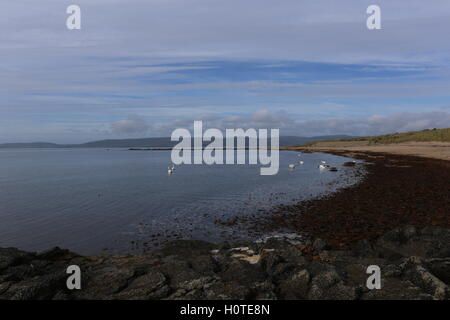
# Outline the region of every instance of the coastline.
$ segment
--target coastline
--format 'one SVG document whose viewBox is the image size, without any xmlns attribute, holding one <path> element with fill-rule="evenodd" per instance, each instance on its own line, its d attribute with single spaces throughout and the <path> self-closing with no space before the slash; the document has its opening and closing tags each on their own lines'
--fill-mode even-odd
<svg viewBox="0 0 450 320">
<path fill-rule="evenodd" d="M 415 141 L 391 144 L 373 144 L 367 141 L 333 141 L 325 142 L 317 142 L 310 146 L 293 146 L 280 148 L 280 150 L 302 151 L 311 152 L 321 152 L 333 154 L 335 152 L 349 154 L 365 152 L 372 153 L 391 154 L 409 156 L 415 156 L 419 157 L 446 160 L 450 160 L 450 143 L 437 141 L 435 142 L 421 142 Z"/>
<path fill-rule="evenodd" d="M 318 150 L 314 148 L 296 148 L 304 152 L 321 152 L 350 157 L 365 161 L 366 174 L 360 182 L 349 187 L 341 189 L 330 195 L 319 199 L 301 202 L 293 206 L 282 206 L 266 219 L 257 223 L 256 229 L 269 231 L 279 228 L 286 228 L 323 238 L 328 241 L 336 248 L 347 249 L 360 240 L 374 241 L 386 232 L 392 229 L 409 225 L 418 227 L 437 226 L 450 228 L 450 196 L 449 192 L 450 170 L 450 161 L 407 155 L 337 149 Z"/>
<path fill-rule="evenodd" d="M 267 217 L 253 220 L 256 228 L 262 232 L 285 228 L 309 234 L 305 237 L 273 237 L 260 241 L 240 241 L 215 244 L 199 241 L 186 240 L 172 241 L 160 249 L 141 254 L 81 256 L 70 251 L 57 248 L 38 253 L 29 253 L 12 248 L 0 250 L 0 299 L 53 299 L 57 300 L 88 299 L 283 299 L 343 299 L 347 300 L 382 299 L 450 299 L 450 200 L 447 187 L 450 176 L 450 161 L 410 156 L 328 149 L 328 153 L 364 160 L 367 173 L 359 183 L 337 191 L 320 199 L 305 201 L 293 206 L 282 206 Z M 76 264 L 83 270 L 83 290 L 70 291 L 66 287 L 66 267 Z M 383 290 L 370 290 L 364 285 L 367 278 L 366 268 L 370 265 L 379 265 L 383 273 Z M 302 149 L 303 153 L 318 151 Z"/>
<path fill-rule="evenodd" d="M 437 227 L 417 228 L 409 226 L 390 231 L 372 244 L 366 241 L 359 241 L 352 250 L 333 250 L 324 240 L 317 238 L 302 242 L 287 238 L 273 238 L 261 243 L 249 242 L 214 244 L 198 241 L 181 240 L 170 243 L 160 250 L 137 255 L 101 255 L 85 257 L 69 251 L 57 248 L 38 253 L 23 252 L 13 248 L 0 248 L 0 300 L 205 300 L 273 300 L 277 299 L 344 300 L 402 299 L 409 300 L 450 300 L 450 229 Z M 382 273 L 381 289 L 372 291 L 366 286 L 368 266 L 379 266 Z M 67 290 L 66 282 L 69 276 L 65 271 L 72 265 L 78 266 L 82 272 L 80 290 Z"/>
</svg>

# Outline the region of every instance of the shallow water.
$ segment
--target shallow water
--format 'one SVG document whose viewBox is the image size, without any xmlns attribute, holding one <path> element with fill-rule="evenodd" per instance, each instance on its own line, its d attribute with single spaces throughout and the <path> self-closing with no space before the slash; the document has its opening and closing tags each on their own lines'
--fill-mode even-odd
<svg viewBox="0 0 450 320">
<path fill-rule="evenodd" d="M 151 246 L 157 244 L 162 239 L 190 238 L 214 241 L 246 236 L 234 228 L 216 224 L 215 220 L 245 215 L 258 214 L 280 204 L 288 204 L 318 196 L 354 182 L 346 178 L 352 169 L 340 167 L 348 158 L 324 154 L 302 154 L 300 158 L 297 153 L 286 151 L 280 152 L 280 172 L 274 176 L 260 176 L 260 165 L 183 165 L 178 167 L 173 175 L 168 176 L 167 167 L 170 163 L 170 151 L 131 151 L 120 149 L 0 149 L 0 247 L 12 246 L 27 250 L 42 250 L 56 245 L 85 254 L 96 253 L 106 250 L 113 252 L 129 252 L 142 249 L 137 245 Z M 321 160 L 338 167 L 340 172 L 319 171 L 317 167 Z M 301 159 L 306 163 L 293 170 L 287 169 L 288 163 L 297 163 Z"/>
</svg>

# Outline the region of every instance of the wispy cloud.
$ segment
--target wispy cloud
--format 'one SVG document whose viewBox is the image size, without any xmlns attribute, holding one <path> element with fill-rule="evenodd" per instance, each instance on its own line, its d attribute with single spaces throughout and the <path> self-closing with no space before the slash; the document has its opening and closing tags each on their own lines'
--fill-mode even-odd
<svg viewBox="0 0 450 320">
<path fill-rule="evenodd" d="M 222 124 L 265 126 L 278 125 L 290 132 L 305 135 L 336 133 L 367 134 L 397 129 L 387 119 L 377 122 L 378 117 L 387 117 L 403 128 L 441 125 L 449 119 L 442 115 L 442 121 L 431 115 L 446 110 L 450 97 L 450 41 L 445 41 L 450 25 L 450 1 L 436 0 L 431 4 L 421 0 L 411 0 L 406 3 L 386 0 L 376 1 L 382 8 L 383 30 L 372 32 L 365 29 L 366 9 L 373 1 L 309 1 L 287 0 L 282 3 L 272 0 L 225 1 L 213 0 L 118 0 L 76 1 L 82 10 L 82 30 L 69 32 L 65 27 L 67 3 L 51 0 L 1 1 L 0 10 L 5 17 L 0 24 L 0 142 L 15 140 L 64 140 L 74 142 L 112 136 L 148 135 L 166 132 L 178 122 L 206 117 Z"/>
<path fill-rule="evenodd" d="M 331 117 L 323 119 L 305 119 L 293 116 L 281 109 L 275 112 L 266 109 L 262 109 L 250 114 L 234 116 L 213 115 L 209 114 L 198 117 L 187 117 L 173 120 L 152 126 L 141 117 L 134 116 L 122 121 L 112 123 L 110 134 L 120 134 L 151 133 L 156 136 L 169 136 L 172 131 L 177 128 L 183 128 L 192 129 L 194 120 L 202 120 L 205 128 L 216 128 L 223 130 L 230 128 L 279 128 L 282 135 L 312 136 L 336 134 L 343 134 L 359 136 L 364 135 L 376 135 L 397 132 L 403 132 L 427 129 L 448 127 L 450 123 L 450 113 L 444 112 L 400 113 L 388 115 L 374 115 L 369 117 L 352 119 L 348 118 Z"/>
</svg>

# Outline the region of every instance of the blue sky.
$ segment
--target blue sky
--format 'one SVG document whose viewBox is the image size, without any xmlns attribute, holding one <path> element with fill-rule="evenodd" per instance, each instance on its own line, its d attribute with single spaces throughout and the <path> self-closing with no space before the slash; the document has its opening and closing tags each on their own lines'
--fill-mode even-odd
<svg viewBox="0 0 450 320">
<path fill-rule="evenodd" d="M 311 1 L 287 0 L 282 3 L 269 0 L 228 1 L 204 0 L 99 0 L 95 1 L 18 0 L 1 2 L 0 8 L 0 142 L 45 141 L 71 143 L 102 139 L 169 135 L 177 127 L 191 127 L 194 120 L 203 120 L 208 127 L 229 128 L 279 128 L 282 135 L 374 134 L 450 126 L 450 42 L 445 40 L 450 30 L 450 2 L 444 0 L 424 1 L 377 1 L 382 10 L 382 30 L 368 31 L 365 25 L 367 7 L 373 1 Z M 82 30 L 70 31 L 65 28 L 66 7 L 74 2 L 82 8 Z"/>
</svg>

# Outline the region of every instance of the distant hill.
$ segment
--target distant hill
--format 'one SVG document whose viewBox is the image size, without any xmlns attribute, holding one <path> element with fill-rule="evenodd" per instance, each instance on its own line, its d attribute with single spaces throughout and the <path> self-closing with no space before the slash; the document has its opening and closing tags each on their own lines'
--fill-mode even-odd
<svg viewBox="0 0 450 320">
<path fill-rule="evenodd" d="M 146 147 L 151 148 L 160 148 L 171 147 L 176 144 L 176 142 L 172 142 L 169 137 L 162 137 L 160 138 L 149 138 L 127 139 L 115 139 L 95 141 L 77 145 L 74 145 L 74 147 L 90 148 L 100 148 L 104 147 L 109 148 L 124 148 L 135 147 L 142 148 Z"/>
<path fill-rule="evenodd" d="M 450 142 L 450 128 L 445 128 L 443 129 L 428 129 L 420 131 L 407 132 L 403 133 L 398 133 L 376 136 L 359 137 L 353 138 L 349 138 L 327 139 L 321 140 L 321 142 L 342 141 L 366 141 L 370 144 L 391 144 L 414 141 L 415 142 Z M 316 142 L 308 142 L 307 145 L 312 145 Z"/>
<path fill-rule="evenodd" d="M 0 148 L 171 148 L 179 142 L 172 142 L 169 137 L 157 137 L 155 138 L 123 139 L 114 139 L 94 141 L 81 144 L 58 144 L 42 142 L 28 143 L 10 143 L 0 144 Z M 314 141 L 351 138 L 350 136 L 340 135 L 333 136 L 302 137 L 292 136 L 284 136 L 280 137 L 280 146 L 284 146 L 299 145 Z"/>
<path fill-rule="evenodd" d="M 280 146 L 283 147 L 295 145 L 300 145 L 316 141 L 325 140 L 346 139 L 352 138 L 351 136 L 343 135 L 329 135 L 327 136 L 303 137 L 291 136 L 284 136 L 280 137 Z"/>
<path fill-rule="evenodd" d="M 10 143 L 0 144 L 0 148 L 58 148 L 62 146 L 57 144 L 52 143 L 40 142 L 36 142 L 32 143 Z"/>
</svg>

